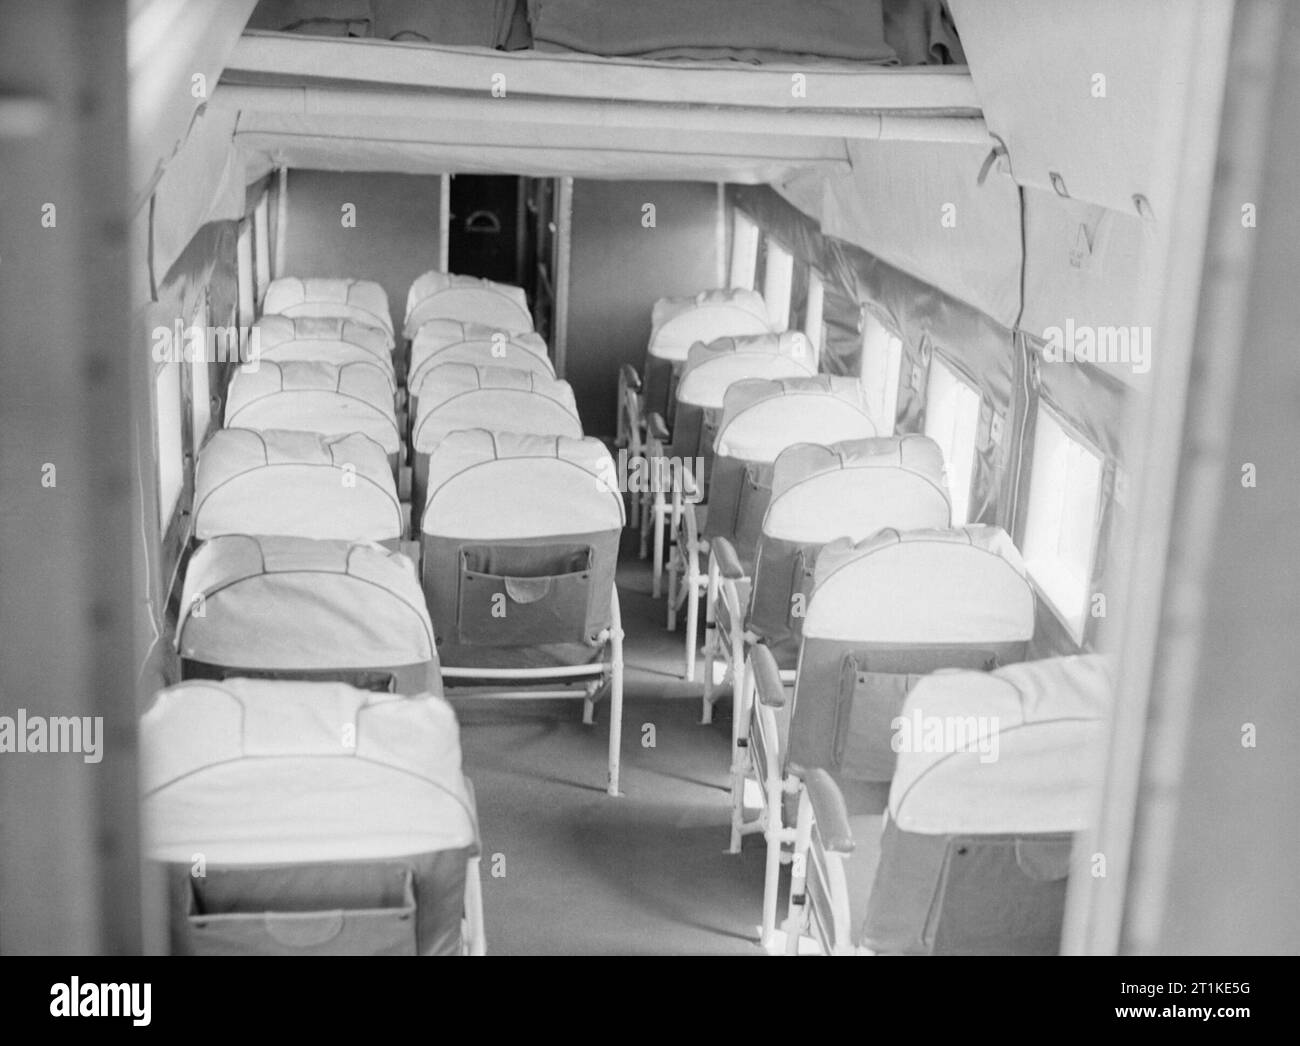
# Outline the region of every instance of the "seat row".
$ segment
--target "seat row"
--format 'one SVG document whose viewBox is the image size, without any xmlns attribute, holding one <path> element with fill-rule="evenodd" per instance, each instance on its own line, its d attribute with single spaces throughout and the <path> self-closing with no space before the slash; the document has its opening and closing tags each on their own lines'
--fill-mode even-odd
<svg viewBox="0 0 1300 1046">
<path fill-rule="evenodd" d="M 751 292 L 711 292 L 657 305 L 645 383 L 625 375 L 622 431 L 650 462 L 693 462 L 693 468 L 658 468 L 666 482 L 647 505 L 668 532 L 668 625 L 686 602 L 686 676 L 693 679 L 699 600 L 705 602 L 703 721 L 731 681 L 731 851 L 739 852 L 744 835 L 761 834 L 767 850 L 761 940 L 775 948 L 780 867 L 793 865 L 785 944 L 792 952 L 809 933 L 825 951 L 1052 951 L 1060 921 L 1069 833 L 1082 826 L 1093 778 L 1079 769 L 1093 762 L 1109 695 L 1105 665 L 1092 656 L 1033 659 L 1037 604 L 1024 564 L 1008 535 L 995 525 L 953 525 L 941 449 L 924 435 L 891 435 L 892 423 L 871 416 L 856 380 L 816 374 L 816 357 L 800 334 L 745 332 L 761 312 Z M 717 335 L 724 308 L 737 327 L 661 359 L 663 332 L 671 323 L 678 346 L 693 333 Z M 981 817 L 934 785 L 951 775 L 980 800 Z M 1051 853 L 1018 877 L 1006 862 Z M 964 862 L 959 884 L 950 861 L 974 851 L 982 858 Z M 1036 807 L 1007 782 L 1046 797 Z M 872 920 L 852 915 L 871 897 Z M 996 918 L 978 915 L 985 903 L 995 904 Z M 854 848 L 875 858 L 847 860 Z M 931 861 L 922 876 L 912 860 Z"/>
<path fill-rule="evenodd" d="M 476 682 L 577 682 L 588 722 L 602 685 L 611 692 L 610 791 L 617 792 L 623 657 L 613 570 L 623 510 L 604 445 L 583 437 L 568 386 L 556 381 L 519 289 L 429 272 L 410 288 L 402 352 L 396 351 L 386 294 L 371 280 L 286 278 L 271 283 L 248 355 L 228 388 L 224 426 L 199 453 L 193 515 L 196 546 L 187 566 L 176 640 L 184 683 L 160 695 L 144 720 L 151 854 L 166 866 L 173 896 L 173 948 L 177 951 L 484 951 L 473 791 L 461 772 L 456 718 L 442 697 L 444 676 Z M 215 865 L 196 877 L 186 862 L 196 852 Z"/>
</svg>

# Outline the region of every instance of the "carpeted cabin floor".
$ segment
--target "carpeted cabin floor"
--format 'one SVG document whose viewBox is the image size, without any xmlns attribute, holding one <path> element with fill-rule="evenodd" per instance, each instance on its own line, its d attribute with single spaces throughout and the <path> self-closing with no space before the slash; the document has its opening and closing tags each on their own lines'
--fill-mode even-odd
<svg viewBox="0 0 1300 1046">
<path fill-rule="evenodd" d="M 594 727 L 581 724 L 581 701 L 458 700 L 465 767 L 476 791 L 483 844 L 483 889 L 488 954 L 762 955 L 757 943 L 764 865 L 762 837 L 747 837 L 741 855 L 728 855 L 730 701 L 726 696 L 717 704 L 713 725 L 700 725 L 700 683 L 682 680 L 684 633 L 665 631 L 664 600 L 650 598 L 650 570 L 631 551 L 622 558 L 618 579 L 624 621 L 626 663 L 621 798 L 605 795 L 608 728 L 608 703 L 598 703 Z"/>
</svg>

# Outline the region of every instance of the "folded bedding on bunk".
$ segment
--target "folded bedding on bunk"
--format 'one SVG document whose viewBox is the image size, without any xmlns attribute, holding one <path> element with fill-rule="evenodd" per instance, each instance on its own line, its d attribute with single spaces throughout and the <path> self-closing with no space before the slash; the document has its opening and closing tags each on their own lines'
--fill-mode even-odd
<svg viewBox="0 0 1300 1046">
<path fill-rule="evenodd" d="M 925 65 L 966 64 L 966 58 L 951 14 L 944 0 L 884 0 L 884 27 L 885 39 L 894 49 L 903 65 Z"/>
<path fill-rule="evenodd" d="M 653 4 L 623 0 L 528 0 L 528 11 L 536 50 L 573 51 L 597 55 L 659 58 L 732 59 L 754 62 L 787 60 L 803 56 L 891 64 L 897 63 L 897 55 L 885 38 L 881 0 L 709 0 L 656 0 Z"/>
<path fill-rule="evenodd" d="M 437 4 L 424 0 L 371 0 L 373 35 L 379 38 L 403 41 L 420 41 L 438 44 L 513 49 L 528 46 L 527 26 L 523 4 L 516 0 L 438 0 Z"/>
</svg>

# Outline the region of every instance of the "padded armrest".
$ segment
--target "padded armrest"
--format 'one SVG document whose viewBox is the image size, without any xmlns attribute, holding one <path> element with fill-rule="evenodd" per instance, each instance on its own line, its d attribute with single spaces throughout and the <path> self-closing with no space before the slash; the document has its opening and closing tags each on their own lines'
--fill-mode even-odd
<svg viewBox="0 0 1300 1046">
<path fill-rule="evenodd" d="M 647 437 L 657 440 L 662 443 L 666 443 L 670 438 L 670 433 L 661 415 L 657 412 L 652 412 L 647 419 Z"/>
<path fill-rule="evenodd" d="M 702 500 L 702 493 L 699 488 L 699 481 L 694 475 L 690 468 L 681 470 L 681 488 L 680 492 L 684 501 L 692 503 L 697 503 Z"/>
<path fill-rule="evenodd" d="M 752 647 L 750 655 L 750 666 L 754 676 L 759 701 L 766 706 L 773 708 L 782 708 L 785 704 L 785 689 L 780 677 L 779 668 L 769 648 L 760 644 Z"/>
<path fill-rule="evenodd" d="M 820 837 L 825 848 L 831 852 L 852 853 L 854 846 L 845 800 L 834 780 L 825 769 L 818 768 L 808 771 L 803 778 L 803 783 L 807 790 Z"/>
<path fill-rule="evenodd" d="M 731 542 L 724 537 L 715 537 L 710 540 L 710 547 L 715 556 L 721 577 L 731 580 L 743 580 L 747 575 Z"/>
<path fill-rule="evenodd" d="M 630 364 L 625 364 L 621 367 L 620 376 L 625 387 L 637 392 L 641 391 L 642 384 L 641 380 L 634 367 Z"/>
</svg>

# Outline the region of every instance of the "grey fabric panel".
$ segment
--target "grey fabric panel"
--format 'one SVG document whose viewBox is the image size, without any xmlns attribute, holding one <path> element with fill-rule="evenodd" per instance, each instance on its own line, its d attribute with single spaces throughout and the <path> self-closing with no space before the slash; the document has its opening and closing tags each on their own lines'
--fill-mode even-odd
<svg viewBox="0 0 1300 1046">
<path fill-rule="evenodd" d="M 653 413 L 659 413 L 667 422 L 670 416 L 670 405 L 675 398 L 676 388 L 686 361 L 671 361 L 647 354 L 643 382 L 643 408 L 647 417 Z"/>
<path fill-rule="evenodd" d="M 472 666 L 514 668 L 587 663 L 599 657 L 602 648 L 591 643 L 594 636 L 609 626 L 619 532 L 601 532 L 490 542 L 423 535 L 422 583 L 437 639 L 440 663 L 450 667 Z M 474 632 L 482 622 L 471 625 L 468 637 L 462 628 L 462 612 L 478 616 L 492 604 L 470 602 L 464 592 L 463 552 L 474 548 L 477 563 L 500 568 L 511 577 L 554 576 L 557 562 L 572 563 L 571 557 L 578 548 L 590 549 L 589 576 L 582 582 L 583 600 L 573 600 L 575 585 L 561 585 L 552 591 L 565 604 L 520 605 L 507 598 L 507 619 L 513 602 L 520 618 L 528 618 L 537 629 L 545 625 L 546 633 L 515 635 L 499 645 L 482 645 L 487 637 Z"/>
<path fill-rule="evenodd" d="M 460 953 L 464 892 L 469 848 L 369 861 L 206 867 L 203 877 L 192 877 L 190 865 L 171 861 L 163 866 L 168 886 L 171 949 L 173 954 L 278 955 L 412 954 L 451 955 Z"/>
<path fill-rule="evenodd" d="M 1020 335 L 1029 356 L 1032 384 L 1040 396 L 1083 433 L 1092 444 L 1109 458 L 1122 460 L 1128 402 L 1133 393 L 1122 380 L 1104 366 L 1085 362 L 1048 362 L 1043 357 L 1041 340 L 1027 335 Z"/>
<path fill-rule="evenodd" d="M 864 306 L 903 341 L 895 432 L 923 432 L 924 398 L 929 361 L 936 349 L 980 391 L 983 402 L 977 443 L 978 451 L 971 503 L 971 521 L 1007 525 L 1011 461 L 1007 458 L 1010 436 L 1004 429 L 1001 445 L 992 444 L 991 422 L 994 411 L 1008 420 L 1016 393 L 1021 354 L 1011 331 L 981 311 L 887 263 L 855 245 L 824 235 L 817 221 L 797 209 L 768 186 L 728 186 L 728 200 L 752 216 L 766 230 L 774 233 L 797 257 L 816 266 L 827 281 L 825 308 L 829 340 L 820 368 L 828 373 L 858 375 L 861 349 L 861 310 Z"/>
<path fill-rule="evenodd" d="M 1086 363 L 1044 363 L 1041 342 L 1026 335 L 1019 336 L 1024 373 L 1025 429 L 1017 473 L 1014 477 L 1015 505 L 1014 536 L 1023 538 L 1035 442 L 1035 420 L 1040 402 L 1046 404 L 1104 458 L 1101 504 L 1093 574 L 1094 590 L 1101 582 L 1110 547 L 1123 525 L 1122 509 L 1115 498 L 1115 472 L 1124 463 L 1123 443 L 1132 393 L 1122 381 L 1099 366 Z M 1088 646 L 1096 634 L 1099 619 L 1088 618 L 1082 647 L 1048 608 L 1041 609 L 1035 645 L 1047 655 L 1075 653 Z"/>
<path fill-rule="evenodd" d="M 850 778 L 881 781 L 892 780 L 897 755 L 892 749 L 893 730 L 892 721 L 900 714 L 908 692 L 924 675 L 913 673 L 872 672 L 859 667 L 855 658 L 851 656 L 844 659 L 836 698 L 837 702 L 833 755 L 833 765 Z"/>
<path fill-rule="evenodd" d="M 462 546 L 456 638 L 466 645 L 510 646 L 583 641 L 590 635 L 587 617 L 592 576 L 592 549 L 590 545 L 521 545 L 487 544 Z"/>
<path fill-rule="evenodd" d="M 761 523 L 771 497 L 772 464 L 748 462 L 725 456 L 716 456 L 713 461 L 708 490 L 709 509 L 703 536 L 707 538 L 724 537 L 733 543 L 743 564 L 747 566 L 753 562 L 761 532 Z"/>
<path fill-rule="evenodd" d="M 802 622 L 813 587 L 813 571 L 817 554 L 822 546 L 765 537 L 758 544 L 753 576 L 754 580 L 747 625 L 768 642 L 777 643 L 802 636 Z M 796 613 L 796 596 L 803 596 L 798 602 L 802 612 Z"/>
<path fill-rule="evenodd" d="M 878 952 L 903 954 L 1002 955 L 1057 955 L 1067 882 L 1065 874 L 1072 837 L 1068 834 L 1020 836 L 928 836 L 901 831 L 887 821 L 882 841 L 882 855 L 862 925 L 861 942 Z"/>
<path fill-rule="evenodd" d="M 902 700 L 896 689 L 844 686 L 844 672 L 920 675 L 944 668 L 986 670 L 1025 659 L 1026 643 L 951 645 L 926 644 L 881 646 L 863 642 L 805 639 L 795 691 L 790 741 L 790 763 L 805 769 L 820 767 L 851 780 L 888 782 L 892 778 L 894 753 L 890 747 L 889 722 L 898 712 L 892 702 Z M 878 752 L 876 772 L 867 772 L 859 765 L 855 774 L 837 760 L 837 749 L 843 754 L 839 733 L 854 719 L 853 704 L 858 697 L 882 704 L 874 711 L 857 710 L 854 753 L 860 758 L 868 724 L 882 725 L 886 732 L 872 748 Z"/>
</svg>

